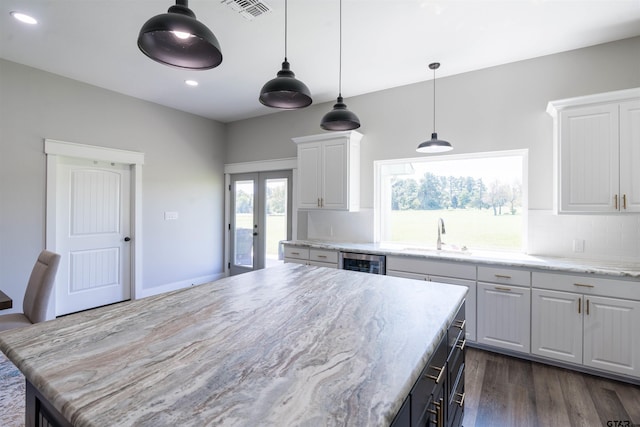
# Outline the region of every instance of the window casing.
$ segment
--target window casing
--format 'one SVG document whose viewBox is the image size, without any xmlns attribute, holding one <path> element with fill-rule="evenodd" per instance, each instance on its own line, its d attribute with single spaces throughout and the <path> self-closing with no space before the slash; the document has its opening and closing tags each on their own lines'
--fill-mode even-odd
<svg viewBox="0 0 640 427">
<path fill-rule="evenodd" d="M 402 248 L 423 249 L 436 249 L 439 219 L 443 219 L 445 232 L 441 235 L 442 249 L 449 251 L 495 251 L 526 252 L 527 208 L 527 164 L 528 150 L 510 150 L 505 151 L 455 155 L 447 155 L 378 161 L 374 162 L 375 178 L 375 240 L 381 244 Z"/>
</svg>

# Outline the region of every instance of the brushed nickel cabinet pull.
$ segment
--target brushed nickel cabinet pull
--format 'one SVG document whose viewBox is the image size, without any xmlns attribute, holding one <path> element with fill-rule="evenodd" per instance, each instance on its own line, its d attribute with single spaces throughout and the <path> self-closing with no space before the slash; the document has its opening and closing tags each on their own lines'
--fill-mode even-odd
<svg viewBox="0 0 640 427">
<path fill-rule="evenodd" d="M 320 198 L 318 198 L 317 201 L 317 207 L 318 207 L 322 206 L 320 204 Z"/>
<path fill-rule="evenodd" d="M 580 297 L 578 300 L 578 313 L 581 314 L 581 308 L 582 302 L 581 304 L 582 299 Z"/>
<path fill-rule="evenodd" d="M 627 207 L 626 198 L 626 194 L 623 194 L 622 201 L 623 199 L 623 209 L 625 209 L 626 211 Z"/>
<path fill-rule="evenodd" d="M 464 339 L 461 344 L 455 346 L 460 350 L 463 351 L 466 344 L 466 339 Z"/>
<path fill-rule="evenodd" d="M 292 255 L 300 255 L 300 253 L 298 252 L 291 252 Z"/>
<path fill-rule="evenodd" d="M 327 256 L 325 255 L 317 255 L 318 258 L 327 258 Z"/>
<path fill-rule="evenodd" d="M 509 275 L 495 274 L 494 276 L 499 279 L 510 279 L 513 278 Z"/>
<path fill-rule="evenodd" d="M 464 404 L 465 396 L 466 393 L 461 393 L 463 394 L 457 393 L 456 394 L 459 398 L 459 400 L 454 400 L 454 402 L 458 404 L 461 408 Z"/>
<path fill-rule="evenodd" d="M 614 195 L 614 207 L 617 211 L 618 207 L 618 195 L 616 195 L 618 194 Z"/>
<path fill-rule="evenodd" d="M 431 414 L 436 416 L 436 427 L 444 427 L 443 406 L 443 402 L 441 398 L 438 402 L 432 402 L 436 409 L 427 409 L 427 412 Z"/>
<path fill-rule="evenodd" d="M 495 286 L 494 288 L 495 290 L 504 291 L 510 292 L 512 289 L 510 288 L 498 286 Z"/>
<path fill-rule="evenodd" d="M 590 284 L 576 283 L 574 283 L 574 286 L 590 288 L 594 288 L 595 286 Z"/>
<path fill-rule="evenodd" d="M 434 380 L 436 384 L 439 384 L 443 374 L 444 374 L 445 368 L 444 366 L 440 368 L 433 366 L 430 367 L 438 371 L 439 371 L 437 376 L 433 375 L 426 375 L 427 378 Z"/>
<path fill-rule="evenodd" d="M 589 315 L 590 313 L 590 302 L 587 298 L 586 303 L 586 314 Z"/>
<path fill-rule="evenodd" d="M 454 322 L 453 326 L 461 330 L 464 329 L 466 323 L 466 319 L 462 320 L 458 320 L 454 321 Z"/>
</svg>

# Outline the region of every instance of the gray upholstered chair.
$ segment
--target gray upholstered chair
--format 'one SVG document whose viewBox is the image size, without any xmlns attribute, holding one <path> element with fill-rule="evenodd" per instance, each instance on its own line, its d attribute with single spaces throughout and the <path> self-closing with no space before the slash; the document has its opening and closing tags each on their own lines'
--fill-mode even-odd
<svg viewBox="0 0 640 427">
<path fill-rule="evenodd" d="M 45 250 L 40 253 L 30 276 L 23 302 L 23 313 L 15 313 L 0 315 L 0 331 L 12 329 L 26 326 L 46 320 L 47 310 L 52 293 L 56 274 L 60 260 L 60 255 L 56 253 Z"/>
</svg>

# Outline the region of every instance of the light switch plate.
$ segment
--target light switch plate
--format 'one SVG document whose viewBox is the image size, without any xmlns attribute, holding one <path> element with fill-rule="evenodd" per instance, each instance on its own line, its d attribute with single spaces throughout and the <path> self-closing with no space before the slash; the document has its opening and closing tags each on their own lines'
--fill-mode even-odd
<svg viewBox="0 0 640 427">
<path fill-rule="evenodd" d="M 583 239 L 574 239 L 573 242 L 573 251 L 576 253 L 582 253 L 584 252 L 585 242 Z"/>
<path fill-rule="evenodd" d="M 164 212 L 164 219 L 167 220 L 177 220 L 178 218 L 178 212 Z"/>
</svg>

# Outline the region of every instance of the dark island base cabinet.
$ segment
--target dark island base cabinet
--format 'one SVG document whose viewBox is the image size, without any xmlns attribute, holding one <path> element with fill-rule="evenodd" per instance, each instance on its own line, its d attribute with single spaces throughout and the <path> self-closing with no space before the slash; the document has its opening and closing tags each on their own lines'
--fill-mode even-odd
<svg viewBox="0 0 640 427">
<path fill-rule="evenodd" d="M 395 418 L 391 427 L 457 427 L 461 426 L 464 414 L 464 397 L 465 337 L 465 308 L 463 303 L 459 309 L 454 320 L 439 344 Z"/>
<path fill-rule="evenodd" d="M 26 407 L 26 412 L 25 427 L 73 427 L 41 394 L 27 379 L 26 381 L 25 399 Z"/>
</svg>

